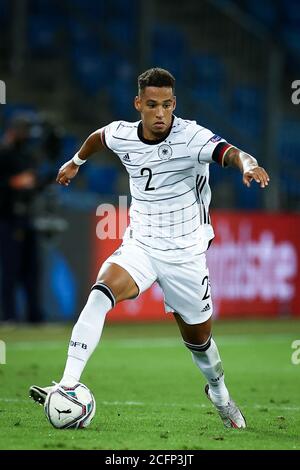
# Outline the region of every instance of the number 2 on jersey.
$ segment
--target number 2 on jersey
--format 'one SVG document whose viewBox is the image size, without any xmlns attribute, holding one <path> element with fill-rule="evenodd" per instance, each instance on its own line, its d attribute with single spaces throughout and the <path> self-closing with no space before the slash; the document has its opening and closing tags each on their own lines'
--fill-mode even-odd
<svg viewBox="0 0 300 470">
<path fill-rule="evenodd" d="M 153 175 L 152 174 L 152 170 L 149 168 L 143 168 L 142 167 L 141 172 L 142 177 L 144 173 L 147 172 L 148 172 L 148 179 L 146 183 L 145 190 L 146 191 L 156 190 L 155 189 L 155 187 L 150 187 L 150 183 Z"/>
<path fill-rule="evenodd" d="M 209 298 L 210 297 L 209 290 L 209 277 L 207 276 L 205 276 L 202 281 L 202 285 L 204 285 L 206 282 L 206 288 L 205 293 L 202 299 L 203 300 L 205 300 Z"/>
</svg>

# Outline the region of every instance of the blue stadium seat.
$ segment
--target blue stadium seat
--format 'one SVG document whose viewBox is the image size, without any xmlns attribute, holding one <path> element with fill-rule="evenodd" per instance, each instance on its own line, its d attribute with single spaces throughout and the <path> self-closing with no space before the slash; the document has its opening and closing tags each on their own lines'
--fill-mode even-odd
<svg viewBox="0 0 300 470">
<path fill-rule="evenodd" d="M 67 161 L 68 159 L 72 158 L 75 153 L 78 149 L 79 145 L 79 143 L 78 139 L 74 136 L 70 134 L 67 134 L 63 136 L 62 141 L 62 152 L 61 150 L 63 161 Z"/>
<path fill-rule="evenodd" d="M 263 99 L 263 94 L 261 89 L 255 86 L 249 85 L 241 85 L 233 88 L 233 105 L 239 108 L 244 108 L 250 111 L 255 113 L 261 110 Z"/>
<path fill-rule="evenodd" d="M 108 75 L 108 70 L 106 62 L 106 58 L 100 54 L 92 53 L 86 53 L 77 48 L 76 51 L 77 56 L 76 60 L 73 53 L 73 72 L 75 77 L 78 81 L 83 90 L 90 95 L 94 95 L 102 89 L 107 86 L 109 78 Z"/>
<path fill-rule="evenodd" d="M 289 162 L 298 166 L 300 151 L 300 123 L 296 121 L 285 120 L 281 125 L 278 135 L 278 151 L 279 155 Z"/>
<path fill-rule="evenodd" d="M 109 2 L 102 0 L 64 0 L 64 4 L 67 10 L 71 13 L 75 14 L 75 16 L 80 16 L 80 20 L 81 18 L 92 20 L 96 18 L 100 21 L 106 18 L 109 6 Z"/>
<path fill-rule="evenodd" d="M 190 91 L 192 99 L 197 109 L 197 104 L 200 103 L 200 104 L 204 103 L 208 105 L 216 111 L 219 112 L 223 112 L 225 109 L 225 103 L 223 99 L 222 93 L 220 88 L 213 83 L 205 86 L 196 84 Z"/>
<path fill-rule="evenodd" d="M 157 24 L 154 28 L 152 32 L 153 36 L 153 44 L 154 48 L 158 50 L 163 50 L 161 49 L 167 50 L 170 55 L 170 51 L 176 51 L 176 55 L 182 56 L 186 51 L 187 47 L 187 43 L 185 34 L 183 33 L 176 27 L 168 25 L 161 25 Z"/>
<path fill-rule="evenodd" d="M 300 27 L 287 25 L 282 28 L 281 35 L 283 39 L 283 42 L 290 51 L 292 53 L 299 57 L 300 55 Z"/>
<path fill-rule="evenodd" d="M 117 193 L 117 187 L 116 189 L 118 174 L 118 170 L 116 167 L 108 166 L 101 166 L 91 163 L 86 167 L 85 172 L 85 176 L 87 183 L 87 189 L 92 192 L 96 192 L 102 194 L 113 195 Z"/>
<path fill-rule="evenodd" d="M 185 64 L 185 57 L 179 60 L 177 56 L 172 55 L 165 50 L 158 50 L 160 49 L 154 51 L 153 55 L 153 59 L 152 61 L 153 65 L 157 67 L 161 67 L 169 71 L 175 76 L 179 84 L 183 85 L 187 78 L 187 74 L 185 72 L 186 69 Z"/>
<path fill-rule="evenodd" d="M 59 50 L 57 42 L 57 35 L 60 29 L 60 20 L 56 17 L 49 17 L 41 15 L 30 15 L 28 21 L 28 43 L 30 51 L 37 55 L 39 54 L 56 55 Z"/>
<path fill-rule="evenodd" d="M 281 161 L 285 163 L 281 166 L 280 177 L 280 183 L 287 194 L 293 197 L 300 197 L 299 173 L 298 170 L 299 166 L 300 144 L 300 124 L 298 121 L 286 120 L 282 122 L 278 135 L 278 143 L 277 141 L 278 155 Z"/>
<path fill-rule="evenodd" d="M 34 106 L 26 104 L 18 103 L 16 104 L 8 103 L 4 106 L 1 106 L 0 109 L 1 112 L 5 121 L 8 122 L 16 115 L 23 114 L 27 116 L 34 121 L 37 117 L 37 110 Z"/>
<path fill-rule="evenodd" d="M 298 26 L 299 28 L 300 22 L 300 5 L 299 0 L 289 0 L 288 4 L 284 1 L 282 1 L 282 10 L 284 15 L 284 19 L 285 19 L 287 23 L 293 26 Z"/>
<path fill-rule="evenodd" d="M 125 19 L 121 17 L 117 17 L 113 16 L 106 21 L 105 25 L 105 29 L 109 38 L 112 43 L 122 46 L 124 48 L 131 48 L 131 45 L 136 43 L 137 39 L 137 29 L 136 25 L 129 21 L 123 20 Z"/>
<path fill-rule="evenodd" d="M 239 111 L 234 111 L 230 113 L 230 120 L 233 126 L 241 133 L 253 138 L 259 138 L 263 130 L 262 127 L 262 120 L 260 115 L 254 116 L 256 115 L 251 114 L 244 110 L 243 112 Z"/>
<path fill-rule="evenodd" d="M 109 87 L 110 97 L 111 109 L 114 114 L 114 119 L 137 120 L 136 113 L 134 109 L 133 101 L 137 91 L 133 88 L 132 84 L 123 83 L 122 84 L 120 80 L 112 83 Z"/>
<path fill-rule="evenodd" d="M 115 0 L 111 2 L 107 2 L 107 13 L 109 17 L 122 19 L 129 23 L 133 26 L 137 24 L 137 20 L 139 13 L 139 5 L 137 0 Z"/>
<path fill-rule="evenodd" d="M 224 65 L 221 60 L 219 56 L 210 54 L 196 54 L 191 59 L 191 64 L 193 76 L 206 83 L 208 83 L 215 80 L 220 81 L 225 80 L 226 77 Z"/>
<path fill-rule="evenodd" d="M 211 185 L 212 187 L 217 184 L 223 181 L 224 177 L 224 172 L 223 168 L 220 165 L 216 164 L 212 164 L 214 165 L 210 165 L 210 179 Z"/>
<path fill-rule="evenodd" d="M 100 44 L 101 44 L 100 39 L 99 31 L 97 28 L 93 28 L 92 25 L 86 26 L 88 25 L 78 22 L 75 17 L 70 16 L 67 20 L 66 24 L 72 48 L 75 52 L 73 55 L 76 55 L 76 49 L 80 49 L 85 50 L 85 53 L 89 53 L 92 51 L 99 50 Z"/>
<path fill-rule="evenodd" d="M 166 68 L 172 73 L 175 74 L 177 79 L 182 83 L 185 78 L 186 80 L 186 65 L 188 57 L 186 52 L 190 49 L 187 45 L 186 36 L 179 30 L 176 27 L 163 25 L 156 25 L 152 32 L 152 48 L 153 52 L 152 59 L 152 63 L 156 66 Z"/>
<path fill-rule="evenodd" d="M 55 16 L 59 17 L 63 13 L 63 9 L 61 9 L 61 2 L 58 0 L 29 0 L 31 1 L 27 3 L 29 12 L 31 14 L 41 15 L 45 17 L 46 18 L 50 16 Z"/>
<path fill-rule="evenodd" d="M 233 124 L 245 133 L 254 136 L 258 136 L 262 131 L 263 113 L 264 109 L 263 108 L 264 102 L 262 90 L 255 86 L 245 85 L 241 85 L 233 89 L 231 105 L 231 120 Z"/>
<path fill-rule="evenodd" d="M 225 105 L 223 94 L 223 89 L 226 79 L 225 69 L 224 65 L 218 56 L 207 54 L 200 54 L 192 56 L 190 66 L 193 86 L 192 87 L 191 92 L 193 100 L 208 103 L 214 108 L 216 108 L 220 111 L 224 111 Z"/>
<path fill-rule="evenodd" d="M 0 5 L 0 23 L 1 27 L 5 27 L 7 24 L 8 23 L 11 11 L 11 2 L 8 0 L 1 0 Z"/>
<path fill-rule="evenodd" d="M 135 83 L 136 83 L 135 71 L 131 62 L 121 57 L 117 54 L 113 54 L 110 58 L 111 59 L 110 68 L 110 82 L 107 88 L 109 93 L 111 108 L 114 114 L 114 119 L 124 119 L 126 120 L 135 119 L 135 112 L 133 106 L 133 99 L 137 92 Z"/>
<path fill-rule="evenodd" d="M 232 175 L 232 180 L 234 185 L 235 193 L 235 200 L 236 208 L 241 209 L 253 210 L 258 209 L 262 207 L 262 192 L 258 184 L 252 184 L 251 189 L 247 187 L 243 184 L 241 174 L 235 171 Z"/>
<path fill-rule="evenodd" d="M 132 62 L 116 54 L 110 56 L 109 61 L 110 59 L 110 66 L 116 81 L 126 82 L 128 84 L 132 84 L 132 82 L 136 80 L 135 73 Z"/>
<path fill-rule="evenodd" d="M 279 12 L 278 11 L 276 2 L 273 0 L 246 0 L 246 6 L 247 10 L 260 21 L 266 25 L 266 26 L 271 27 L 275 25 L 278 19 Z"/>
</svg>

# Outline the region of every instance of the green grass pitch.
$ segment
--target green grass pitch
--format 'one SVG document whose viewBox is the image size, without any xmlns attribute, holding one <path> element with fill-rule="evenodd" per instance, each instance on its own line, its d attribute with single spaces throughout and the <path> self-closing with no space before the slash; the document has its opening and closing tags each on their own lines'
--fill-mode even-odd
<svg viewBox="0 0 300 470">
<path fill-rule="evenodd" d="M 293 340 L 300 339 L 300 322 L 289 320 L 278 321 L 228 322 L 215 321 L 214 337 L 220 349 L 226 376 L 226 382 L 233 398 L 240 406 L 246 417 L 248 426 L 246 430 L 225 429 L 214 409 L 203 393 L 205 380 L 192 362 L 189 351 L 182 345 L 176 325 L 172 323 L 160 324 L 106 325 L 102 341 L 89 362 L 81 380 L 94 392 L 97 404 L 96 415 L 90 427 L 84 430 L 56 430 L 47 421 L 42 407 L 28 399 L 28 388 L 31 384 L 48 385 L 54 380 L 59 380 L 64 366 L 71 326 L 45 326 L 34 328 L 0 329 L 0 338 L 6 342 L 6 364 L 0 365 L 0 449 L 98 449 L 163 450 L 188 449 L 300 449 L 300 365 L 293 365 L 291 360 Z"/>
</svg>

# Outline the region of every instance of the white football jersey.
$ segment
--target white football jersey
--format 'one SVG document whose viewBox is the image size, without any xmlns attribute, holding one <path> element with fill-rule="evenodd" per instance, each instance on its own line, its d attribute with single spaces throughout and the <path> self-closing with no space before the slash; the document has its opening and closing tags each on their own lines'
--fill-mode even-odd
<svg viewBox="0 0 300 470">
<path fill-rule="evenodd" d="M 117 155 L 125 167 L 129 175 L 132 200 L 130 210 L 130 223 L 124 235 L 124 244 L 132 239 L 153 257 L 173 263 L 181 263 L 206 251 L 210 240 L 214 237 L 209 211 L 211 196 L 209 181 L 209 165 L 212 161 L 212 155 L 217 145 L 226 141 L 195 122 L 174 117 L 173 122 L 169 135 L 160 141 L 150 141 L 143 138 L 142 133 L 141 122 L 115 121 L 105 127 L 102 133 L 102 139 L 105 145 Z"/>
</svg>

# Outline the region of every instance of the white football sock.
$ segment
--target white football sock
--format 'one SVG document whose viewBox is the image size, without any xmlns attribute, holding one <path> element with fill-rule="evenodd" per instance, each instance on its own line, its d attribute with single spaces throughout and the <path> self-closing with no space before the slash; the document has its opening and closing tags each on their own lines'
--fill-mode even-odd
<svg viewBox="0 0 300 470">
<path fill-rule="evenodd" d="M 208 381 L 211 397 L 213 401 L 216 405 L 226 405 L 229 400 L 229 393 L 225 384 L 224 379 L 224 374 L 220 357 L 216 344 L 212 338 L 210 338 L 207 343 L 211 345 L 204 351 L 191 350 L 192 357 L 194 362 L 199 368 L 202 372 Z M 186 344 L 190 349 L 193 345 Z"/>
<path fill-rule="evenodd" d="M 60 384 L 67 385 L 72 385 L 79 381 L 86 364 L 99 342 L 101 336 L 106 315 L 109 310 L 114 306 L 115 300 L 112 293 L 108 287 L 103 284 L 96 284 L 90 294 L 86 304 L 79 317 L 73 329 L 68 350 L 68 356 L 62 380 L 61 379 Z"/>
</svg>

